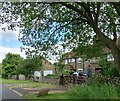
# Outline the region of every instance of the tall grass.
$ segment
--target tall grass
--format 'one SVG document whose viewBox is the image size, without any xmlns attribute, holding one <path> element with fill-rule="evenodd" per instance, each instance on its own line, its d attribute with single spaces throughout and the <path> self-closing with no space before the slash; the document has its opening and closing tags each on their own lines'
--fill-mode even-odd
<svg viewBox="0 0 120 101">
<path fill-rule="evenodd" d="M 81 87 L 79 86 L 70 87 L 70 88 L 67 92 L 68 95 L 73 96 L 75 97 L 73 98 L 80 99 L 119 99 L 118 92 L 117 91 L 117 87 L 113 86 L 115 85 L 110 84 L 106 84 L 96 85 L 98 84 L 94 85 L 96 84 L 92 85 L 88 85 L 87 84 L 83 85 Z"/>
</svg>

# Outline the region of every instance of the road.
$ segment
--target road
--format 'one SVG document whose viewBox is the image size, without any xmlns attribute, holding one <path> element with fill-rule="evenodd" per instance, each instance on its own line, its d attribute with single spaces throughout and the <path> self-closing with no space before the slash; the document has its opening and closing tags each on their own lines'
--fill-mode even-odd
<svg viewBox="0 0 120 101">
<path fill-rule="evenodd" d="M 9 89 L 6 85 L 3 84 L 0 84 L 0 91 L 2 91 L 2 92 L 0 92 L 0 95 L 2 95 L 2 99 L 24 99 L 18 94 Z M 1 87 L 2 87 L 2 90 L 1 90 Z M 2 94 L 1 93 L 2 93 Z"/>
</svg>

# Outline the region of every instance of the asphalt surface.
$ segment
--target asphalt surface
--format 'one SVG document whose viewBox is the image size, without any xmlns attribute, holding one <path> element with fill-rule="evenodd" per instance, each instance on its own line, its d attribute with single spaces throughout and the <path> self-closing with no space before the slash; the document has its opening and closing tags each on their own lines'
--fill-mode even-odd
<svg viewBox="0 0 120 101">
<path fill-rule="evenodd" d="M 6 85 L 2 84 L 0 84 L 1 87 L 2 85 L 2 92 L 1 91 L 0 94 L 2 93 L 2 100 L 3 99 L 23 99 L 22 96 L 21 96 L 18 94 L 9 89 Z"/>
</svg>

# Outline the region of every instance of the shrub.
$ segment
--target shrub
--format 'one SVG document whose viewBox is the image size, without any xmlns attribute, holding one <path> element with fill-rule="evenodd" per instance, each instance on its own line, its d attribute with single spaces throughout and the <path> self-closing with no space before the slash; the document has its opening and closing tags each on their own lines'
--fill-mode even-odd
<svg viewBox="0 0 120 101">
<path fill-rule="evenodd" d="M 106 57 L 101 57 L 98 63 L 102 68 L 102 75 L 105 76 L 109 76 L 114 77 L 119 76 L 119 74 L 115 66 L 112 62 L 107 61 Z"/>
<path fill-rule="evenodd" d="M 55 74 L 49 74 L 46 76 L 55 76 Z"/>
</svg>

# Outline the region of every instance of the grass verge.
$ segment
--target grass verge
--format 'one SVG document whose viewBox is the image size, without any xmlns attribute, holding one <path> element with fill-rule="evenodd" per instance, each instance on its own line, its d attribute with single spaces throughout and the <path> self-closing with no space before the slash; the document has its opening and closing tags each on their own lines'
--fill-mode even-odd
<svg viewBox="0 0 120 101">
<path fill-rule="evenodd" d="M 41 83 L 37 82 L 33 82 L 29 80 L 18 80 L 6 79 L 2 79 L 2 83 L 5 84 L 21 84 L 17 86 L 29 88 L 33 88 L 46 87 L 52 87 L 57 85 L 49 84 Z"/>
<path fill-rule="evenodd" d="M 24 83 L 28 83 L 32 81 L 28 80 L 19 80 L 7 79 L 2 79 L 2 83 L 5 84 L 17 84 Z"/>
<path fill-rule="evenodd" d="M 38 98 L 36 94 L 31 94 L 24 97 L 27 99 L 120 99 L 120 98 L 117 87 L 113 86 L 115 85 L 110 84 L 94 85 L 95 86 L 91 85 L 85 85 L 87 84 L 80 86 L 69 87 L 71 88 L 66 91 L 67 92 L 61 93 L 48 93 L 48 95 L 43 96 L 39 97 Z"/>
<path fill-rule="evenodd" d="M 72 100 L 72 97 L 68 95 L 65 94 L 67 93 L 62 93 L 64 92 L 60 93 L 48 93 L 48 95 L 42 96 L 41 97 L 37 97 L 37 94 L 30 94 L 26 96 L 23 97 L 26 99 L 70 99 L 71 98 Z"/>
</svg>

